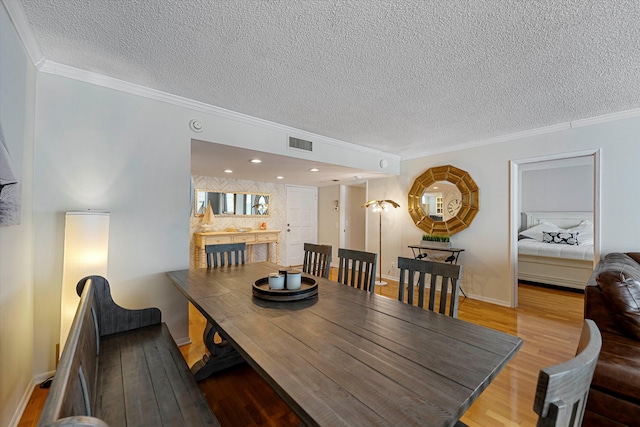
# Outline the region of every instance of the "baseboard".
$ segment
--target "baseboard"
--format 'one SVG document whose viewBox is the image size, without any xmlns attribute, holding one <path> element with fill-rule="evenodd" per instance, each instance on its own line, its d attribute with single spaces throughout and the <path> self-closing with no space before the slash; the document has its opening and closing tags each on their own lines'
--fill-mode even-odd
<svg viewBox="0 0 640 427">
<path fill-rule="evenodd" d="M 507 307 L 511 307 L 511 304 L 507 301 L 490 298 L 471 293 L 467 292 L 467 298 L 481 301 L 494 304 L 497 305 Z"/>
<path fill-rule="evenodd" d="M 175 341 L 178 347 L 179 347 L 193 343 L 192 342 L 189 335 L 185 337 L 183 337 L 176 339 L 175 340 Z"/>
<path fill-rule="evenodd" d="M 584 283 L 582 287 L 566 286 L 559 285 L 533 281 L 529 280 L 519 280 L 519 283 L 551 289 L 555 289 L 564 291 L 577 293 L 581 294 L 585 294 Z"/>
<path fill-rule="evenodd" d="M 29 401 L 34 388 L 37 383 L 34 378 L 24 392 L 9 424 L 9 427 L 16 427 L 19 425 L 20 421 Z"/>
</svg>

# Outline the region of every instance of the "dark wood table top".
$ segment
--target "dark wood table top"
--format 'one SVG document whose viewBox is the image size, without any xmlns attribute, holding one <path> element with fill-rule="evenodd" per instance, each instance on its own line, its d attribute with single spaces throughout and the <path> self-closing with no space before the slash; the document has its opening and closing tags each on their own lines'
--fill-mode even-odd
<svg viewBox="0 0 640 427">
<path fill-rule="evenodd" d="M 318 283 L 318 296 L 313 299 L 289 302 L 265 301 L 252 296 L 252 283 L 279 269 L 275 264 L 261 262 L 232 267 L 175 271 L 167 273 L 174 285 L 220 330 L 225 334 L 236 349 L 284 399 L 308 426 L 379 426 L 452 426 L 521 347 L 523 342 L 520 338 L 419 308 L 318 277 L 313 277 Z"/>
</svg>

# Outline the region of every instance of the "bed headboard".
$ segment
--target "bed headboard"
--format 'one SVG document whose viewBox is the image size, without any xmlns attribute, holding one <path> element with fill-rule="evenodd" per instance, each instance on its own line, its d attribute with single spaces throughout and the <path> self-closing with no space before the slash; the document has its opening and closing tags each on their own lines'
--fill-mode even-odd
<svg viewBox="0 0 640 427">
<path fill-rule="evenodd" d="M 593 221 L 593 212 L 560 211 L 549 211 L 545 212 L 539 211 L 534 212 L 522 212 L 522 222 L 521 231 L 532 227 L 538 224 L 543 220 L 556 225 L 561 228 L 565 229 L 577 226 L 581 221 L 586 220 Z"/>
</svg>

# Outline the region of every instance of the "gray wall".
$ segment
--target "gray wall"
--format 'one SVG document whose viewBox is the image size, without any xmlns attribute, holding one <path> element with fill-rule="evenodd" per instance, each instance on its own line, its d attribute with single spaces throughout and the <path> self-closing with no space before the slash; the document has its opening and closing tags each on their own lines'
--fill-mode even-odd
<svg viewBox="0 0 640 427">
<path fill-rule="evenodd" d="M 522 186 L 521 201 L 522 211 L 593 211 L 593 167 L 588 165 L 578 166 L 557 167 L 553 168 L 523 171 L 522 176 Z"/>
</svg>

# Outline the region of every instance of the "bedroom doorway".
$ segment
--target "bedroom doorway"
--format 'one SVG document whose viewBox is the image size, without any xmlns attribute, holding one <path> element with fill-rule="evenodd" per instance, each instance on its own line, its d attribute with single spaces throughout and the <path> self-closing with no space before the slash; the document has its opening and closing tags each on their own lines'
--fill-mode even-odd
<svg viewBox="0 0 640 427">
<path fill-rule="evenodd" d="M 583 210 L 593 212 L 594 238 L 592 267 L 599 256 L 599 228 L 600 178 L 600 149 L 510 161 L 510 260 L 512 280 L 512 294 L 511 299 L 513 308 L 518 306 L 518 236 L 524 225 L 522 212 L 531 211 L 552 211 L 556 214 L 560 211 L 574 211 Z M 532 180 L 544 181 L 555 177 L 562 180 L 563 173 L 567 173 L 565 182 L 561 182 L 566 186 L 580 185 L 579 191 L 572 192 L 571 196 L 566 198 L 567 188 L 563 189 L 561 184 L 555 185 L 546 181 L 541 189 L 536 190 Z M 569 171 L 577 171 L 576 167 L 591 168 L 591 174 L 587 175 L 591 181 L 582 185 L 583 182 L 571 183 L 571 176 Z M 565 200 L 580 194 L 587 200 L 582 201 L 581 209 L 571 208 L 572 204 L 577 205 L 577 201 Z M 523 193 L 528 194 L 528 200 L 523 200 Z M 562 199 L 564 193 L 566 199 Z"/>
</svg>

